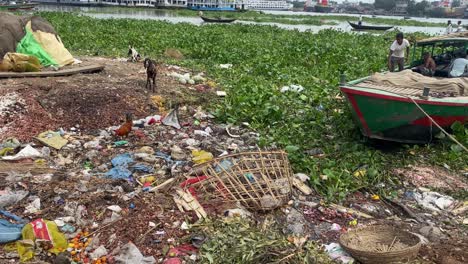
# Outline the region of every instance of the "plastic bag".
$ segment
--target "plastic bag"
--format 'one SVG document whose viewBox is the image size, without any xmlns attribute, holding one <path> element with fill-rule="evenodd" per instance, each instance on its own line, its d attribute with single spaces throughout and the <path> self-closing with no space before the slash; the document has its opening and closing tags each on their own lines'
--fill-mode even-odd
<svg viewBox="0 0 468 264">
<path fill-rule="evenodd" d="M 121 264 L 133 264 L 137 263 L 144 264 L 151 264 L 156 263 L 156 261 L 153 256 L 145 257 L 143 255 L 139 250 L 132 242 L 128 242 L 120 251 L 120 255 L 119 255 L 115 257 L 115 262 Z"/>
<path fill-rule="evenodd" d="M 2 64 L 2 71 L 25 72 L 37 72 L 41 70 L 41 66 L 40 62 L 37 57 L 18 53 L 12 53 L 10 52 L 5 54 Z"/>
<path fill-rule="evenodd" d="M 46 145 L 55 149 L 59 150 L 68 143 L 68 140 L 64 139 L 60 134 L 60 133 L 52 131 L 45 131 L 37 136 L 36 139 L 42 143 Z"/>
<path fill-rule="evenodd" d="M 2 244 L 12 242 L 17 240 L 21 238 L 21 231 L 25 224 L 25 220 L 21 218 L 6 211 L 0 211 L 0 214 L 11 219 L 16 221 L 19 222 L 18 224 L 12 223 L 4 219 L 0 219 L 0 243 Z"/>
<path fill-rule="evenodd" d="M 55 222 L 42 219 L 37 219 L 28 224 L 23 228 L 22 233 L 22 237 L 23 239 L 17 242 L 17 247 L 21 262 L 28 261 L 34 257 L 35 248 L 47 242 L 49 243 L 46 249 L 49 252 L 57 255 L 58 253 L 62 252 L 66 249 L 68 245 L 65 236 L 59 231 L 57 226 Z"/>
<path fill-rule="evenodd" d="M 192 154 L 193 158 L 192 159 L 195 164 L 199 164 L 207 162 L 212 160 L 213 158 L 213 154 L 209 152 L 202 150 L 192 150 Z"/>
<path fill-rule="evenodd" d="M 17 44 L 17 48 L 16 51 L 23 54 L 32 55 L 38 58 L 40 62 L 41 65 L 45 66 L 58 65 L 52 58 L 42 47 L 36 40 L 33 34 L 28 30 L 26 30 L 26 33 L 22 40 Z"/>
<path fill-rule="evenodd" d="M 42 154 L 31 146 L 29 145 L 28 145 L 15 155 L 13 156 L 6 156 L 1 159 L 5 160 L 14 161 L 24 159 L 32 159 L 42 157 Z"/>
</svg>

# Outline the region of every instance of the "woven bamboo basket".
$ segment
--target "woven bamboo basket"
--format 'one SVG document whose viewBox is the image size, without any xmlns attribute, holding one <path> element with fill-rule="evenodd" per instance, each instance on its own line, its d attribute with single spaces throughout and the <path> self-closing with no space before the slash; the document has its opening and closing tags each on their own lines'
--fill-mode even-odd
<svg viewBox="0 0 468 264">
<path fill-rule="evenodd" d="M 246 208 L 261 210 L 270 210 L 278 207 L 288 202 L 292 191 L 292 171 L 288 160 L 287 155 L 284 151 L 257 151 L 253 152 L 246 152 L 224 156 L 194 167 L 194 169 L 207 178 L 189 187 L 196 190 L 198 198 L 207 201 L 221 200 L 225 202 L 239 202 Z"/>
<path fill-rule="evenodd" d="M 417 256 L 421 245 L 419 237 L 413 234 L 391 226 L 379 225 L 373 225 L 349 231 L 341 236 L 339 241 L 342 247 L 356 259 L 365 264 L 373 264 L 377 263 L 381 264 L 392 263 L 406 263 Z M 386 249 L 381 251 L 375 249 L 376 245 L 380 245 L 385 246 Z M 401 243 L 397 249 L 392 250 L 388 249 L 394 247 L 395 243 Z M 373 249 L 363 246 L 368 245 L 374 247 Z"/>
</svg>

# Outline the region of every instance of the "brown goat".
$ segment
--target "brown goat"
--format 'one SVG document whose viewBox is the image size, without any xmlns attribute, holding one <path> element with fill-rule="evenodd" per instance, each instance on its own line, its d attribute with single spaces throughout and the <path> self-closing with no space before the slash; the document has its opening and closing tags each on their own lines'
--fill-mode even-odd
<svg viewBox="0 0 468 264">
<path fill-rule="evenodd" d="M 156 62 L 148 58 L 145 58 L 144 62 L 144 66 L 146 70 L 147 74 L 147 78 L 146 89 L 151 89 L 154 94 L 156 86 L 155 79 L 156 81 L 157 71 Z"/>
</svg>

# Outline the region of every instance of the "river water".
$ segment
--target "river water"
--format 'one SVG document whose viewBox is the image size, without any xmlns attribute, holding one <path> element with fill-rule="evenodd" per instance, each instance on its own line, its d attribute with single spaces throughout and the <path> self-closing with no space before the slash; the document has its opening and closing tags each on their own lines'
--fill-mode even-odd
<svg viewBox="0 0 468 264">
<path fill-rule="evenodd" d="M 89 16 L 102 19 L 117 18 L 121 18 L 161 20 L 167 21 L 173 23 L 189 23 L 202 26 L 203 22 L 199 17 L 193 17 L 181 16 L 169 10 L 150 8 L 128 8 L 106 7 L 91 7 L 69 6 L 47 5 L 40 5 L 37 9 L 41 11 L 75 12 Z M 351 31 L 352 29 L 347 22 L 337 21 L 338 25 L 324 25 L 320 26 L 308 25 L 292 25 L 276 23 L 264 23 L 241 21 L 237 21 L 233 23 L 254 24 L 274 25 L 285 29 L 316 32 L 323 29 L 336 29 L 346 31 Z M 446 28 L 440 27 L 427 27 L 405 26 L 397 26 L 399 30 L 409 33 L 416 32 L 423 32 L 436 35 L 444 32 Z M 283 11 L 264 11 L 265 13 L 289 15 L 328 15 L 321 13 L 303 12 Z M 416 20 L 426 22 L 446 22 L 446 19 L 434 18 L 412 18 Z M 376 17 L 402 19 L 402 17 L 380 16 Z M 344 14 L 330 14 L 333 15 L 342 15 L 358 17 L 360 15 Z M 468 19 L 462 19 L 464 25 L 468 24 Z"/>
</svg>

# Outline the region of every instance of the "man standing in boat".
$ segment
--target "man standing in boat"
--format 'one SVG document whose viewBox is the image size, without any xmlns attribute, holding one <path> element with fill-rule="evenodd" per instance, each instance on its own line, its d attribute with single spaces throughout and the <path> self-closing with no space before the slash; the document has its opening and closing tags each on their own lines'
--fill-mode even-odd
<svg viewBox="0 0 468 264">
<path fill-rule="evenodd" d="M 404 70 L 405 61 L 408 59 L 410 50 L 410 44 L 408 40 L 404 39 L 404 34 L 400 32 L 396 34 L 396 40 L 391 44 L 390 49 L 388 57 L 388 67 L 391 72 L 394 72 L 395 70 L 396 65 L 398 65 L 398 70 L 400 71 Z"/>
<path fill-rule="evenodd" d="M 448 20 L 447 24 L 446 33 L 448 35 L 452 33 L 453 31 L 451 20 Z"/>
</svg>

